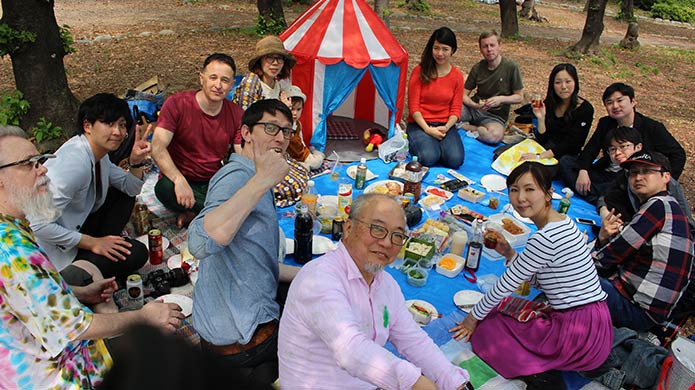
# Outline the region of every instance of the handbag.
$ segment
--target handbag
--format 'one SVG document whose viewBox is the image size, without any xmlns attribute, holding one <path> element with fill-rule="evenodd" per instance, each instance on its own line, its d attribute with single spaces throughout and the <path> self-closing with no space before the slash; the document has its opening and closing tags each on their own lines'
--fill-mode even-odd
<svg viewBox="0 0 695 390">
<path fill-rule="evenodd" d="M 497 310 L 501 313 L 516 319 L 518 322 L 526 322 L 541 317 L 547 317 L 548 312 L 552 311 L 552 307 L 545 303 L 532 301 L 521 298 L 508 296 L 499 303 Z"/>
</svg>

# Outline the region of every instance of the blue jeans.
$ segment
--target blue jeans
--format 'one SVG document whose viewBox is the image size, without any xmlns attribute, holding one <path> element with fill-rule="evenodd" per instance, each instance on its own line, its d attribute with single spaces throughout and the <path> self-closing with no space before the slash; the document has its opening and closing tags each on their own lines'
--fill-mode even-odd
<svg viewBox="0 0 695 390">
<path fill-rule="evenodd" d="M 439 163 L 444 167 L 457 169 L 463 164 L 465 153 L 458 129 L 452 128 L 447 132 L 445 136 L 441 141 L 427 134 L 415 123 L 409 123 L 406 130 L 409 142 L 409 150 L 411 155 L 418 156 L 419 161 L 425 166 L 429 167 Z M 431 126 L 437 126 L 444 125 L 444 123 L 427 123 Z"/>
<path fill-rule="evenodd" d="M 638 331 L 647 331 L 657 324 L 646 314 L 644 309 L 622 296 L 608 279 L 599 278 L 602 289 L 608 294 L 607 303 L 613 324 L 615 328 L 626 327 Z"/>
</svg>

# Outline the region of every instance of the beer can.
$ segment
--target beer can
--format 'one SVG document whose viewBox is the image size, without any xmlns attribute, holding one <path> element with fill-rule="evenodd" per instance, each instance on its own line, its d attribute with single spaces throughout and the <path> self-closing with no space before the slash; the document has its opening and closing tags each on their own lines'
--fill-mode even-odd
<svg viewBox="0 0 695 390">
<path fill-rule="evenodd" d="M 163 260 L 162 235 L 160 229 L 151 229 L 148 233 L 149 252 L 149 256 L 150 264 L 155 265 L 161 264 Z"/>
<path fill-rule="evenodd" d="M 141 276 L 138 274 L 132 274 L 128 276 L 126 285 L 128 308 L 132 310 L 136 310 L 142 308 L 144 304 L 144 299 L 143 284 Z"/>
<path fill-rule="evenodd" d="M 336 216 L 333 221 L 332 224 L 332 230 L 331 239 L 334 241 L 340 241 L 342 237 L 343 228 L 344 222 L 344 218 L 340 216 Z"/>
</svg>

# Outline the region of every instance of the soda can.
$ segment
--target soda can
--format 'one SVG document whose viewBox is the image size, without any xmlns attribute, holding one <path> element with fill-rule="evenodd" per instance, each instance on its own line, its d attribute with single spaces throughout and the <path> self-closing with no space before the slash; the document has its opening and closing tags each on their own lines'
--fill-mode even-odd
<svg viewBox="0 0 695 390">
<path fill-rule="evenodd" d="M 144 299 L 143 284 L 141 276 L 138 274 L 132 274 L 128 276 L 126 286 L 128 304 L 128 308 L 132 310 L 136 310 L 142 308 L 144 304 Z"/>
<path fill-rule="evenodd" d="M 331 239 L 334 241 L 340 241 L 342 237 L 343 228 L 344 222 L 344 218 L 340 216 L 336 216 L 338 217 L 335 217 L 332 223 L 332 230 Z"/>
<path fill-rule="evenodd" d="M 161 264 L 163 260 L 162 235 L 160 229 L 151 229 L 148 233 L 149 252 L 149 256 L 150 264 L 155 265 Z"/>
</svg>

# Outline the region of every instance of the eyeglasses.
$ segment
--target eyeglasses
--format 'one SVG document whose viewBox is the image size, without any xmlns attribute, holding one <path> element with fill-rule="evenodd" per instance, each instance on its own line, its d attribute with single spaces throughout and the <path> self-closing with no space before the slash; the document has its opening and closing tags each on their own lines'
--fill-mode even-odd
<svg viewBox="0 0 695 390">
<path fill-rule="evenodd" d="M 43 165 L 47 160 L 51 158 L 55 158 L 56 156 L 52 154 L 43 154 L 34 156 L 21 160 L 10 163 L 0 166 L 0 169 L 15 166 L 26 164 L 26 165 L 30 166 L 33 164 L 34 169 L 38 169 L 40 165 Z"/>
<path fill-rule="evenodd" d="M 276 124 L 267 122 L 258 122 L 253 125 L 263 125 L 265 133 L 271 136 L 275 136 L 281 131 L 282 131 L 284 138 L 288 139 L 294 134 L 294 130 L 290 127 L 282 127 Z"/>
<path fill-rule="evenodd" d="M 607 151 L 609 154 L 613 154 L 617 152 L 617 151 L 624 152 L 630 148 L 634 148 L 634 144 L 630 143 L 625 143 L 620 145 L 617 147 L 613 147 L 615 146 L 608 147 Z"/>
<path fill-rule="evenodd" d="M 370 224 L 360 220 L 356 219 L 350 219 L 355 221 L 366 225 L 370 228 L 369 232 L 372 237 L 378 239 L 383 239 L 389 235 L 389 230 L 384 227 L 380 225 L 374 224 Z M 393 245 L 400 246 L 404 245 L 408 238 L 407 234 L 396 231 L 392 231 L 394 232 L 390 232 L 390 240 Z"/>
<path fill-rule="evenodd" d="M 285 62 L 285 58 L 284 56 L 276 55 L 270 55 L 264 57 L 267 62 L 271 63 L 271 64 L 276 62 L 279 63 L 283 63 Z"/>
<path fill-rule="evenodd" d="M 665 172 L 663 168 L 650 168 L 645 167 L 641 168 L 633 168 L 629 169 L 626 173 L 628 177 L 634 177 L 638 175 L 638 174 L 643 176 L 652 173 L 661 173 Z"/>
</svg>

